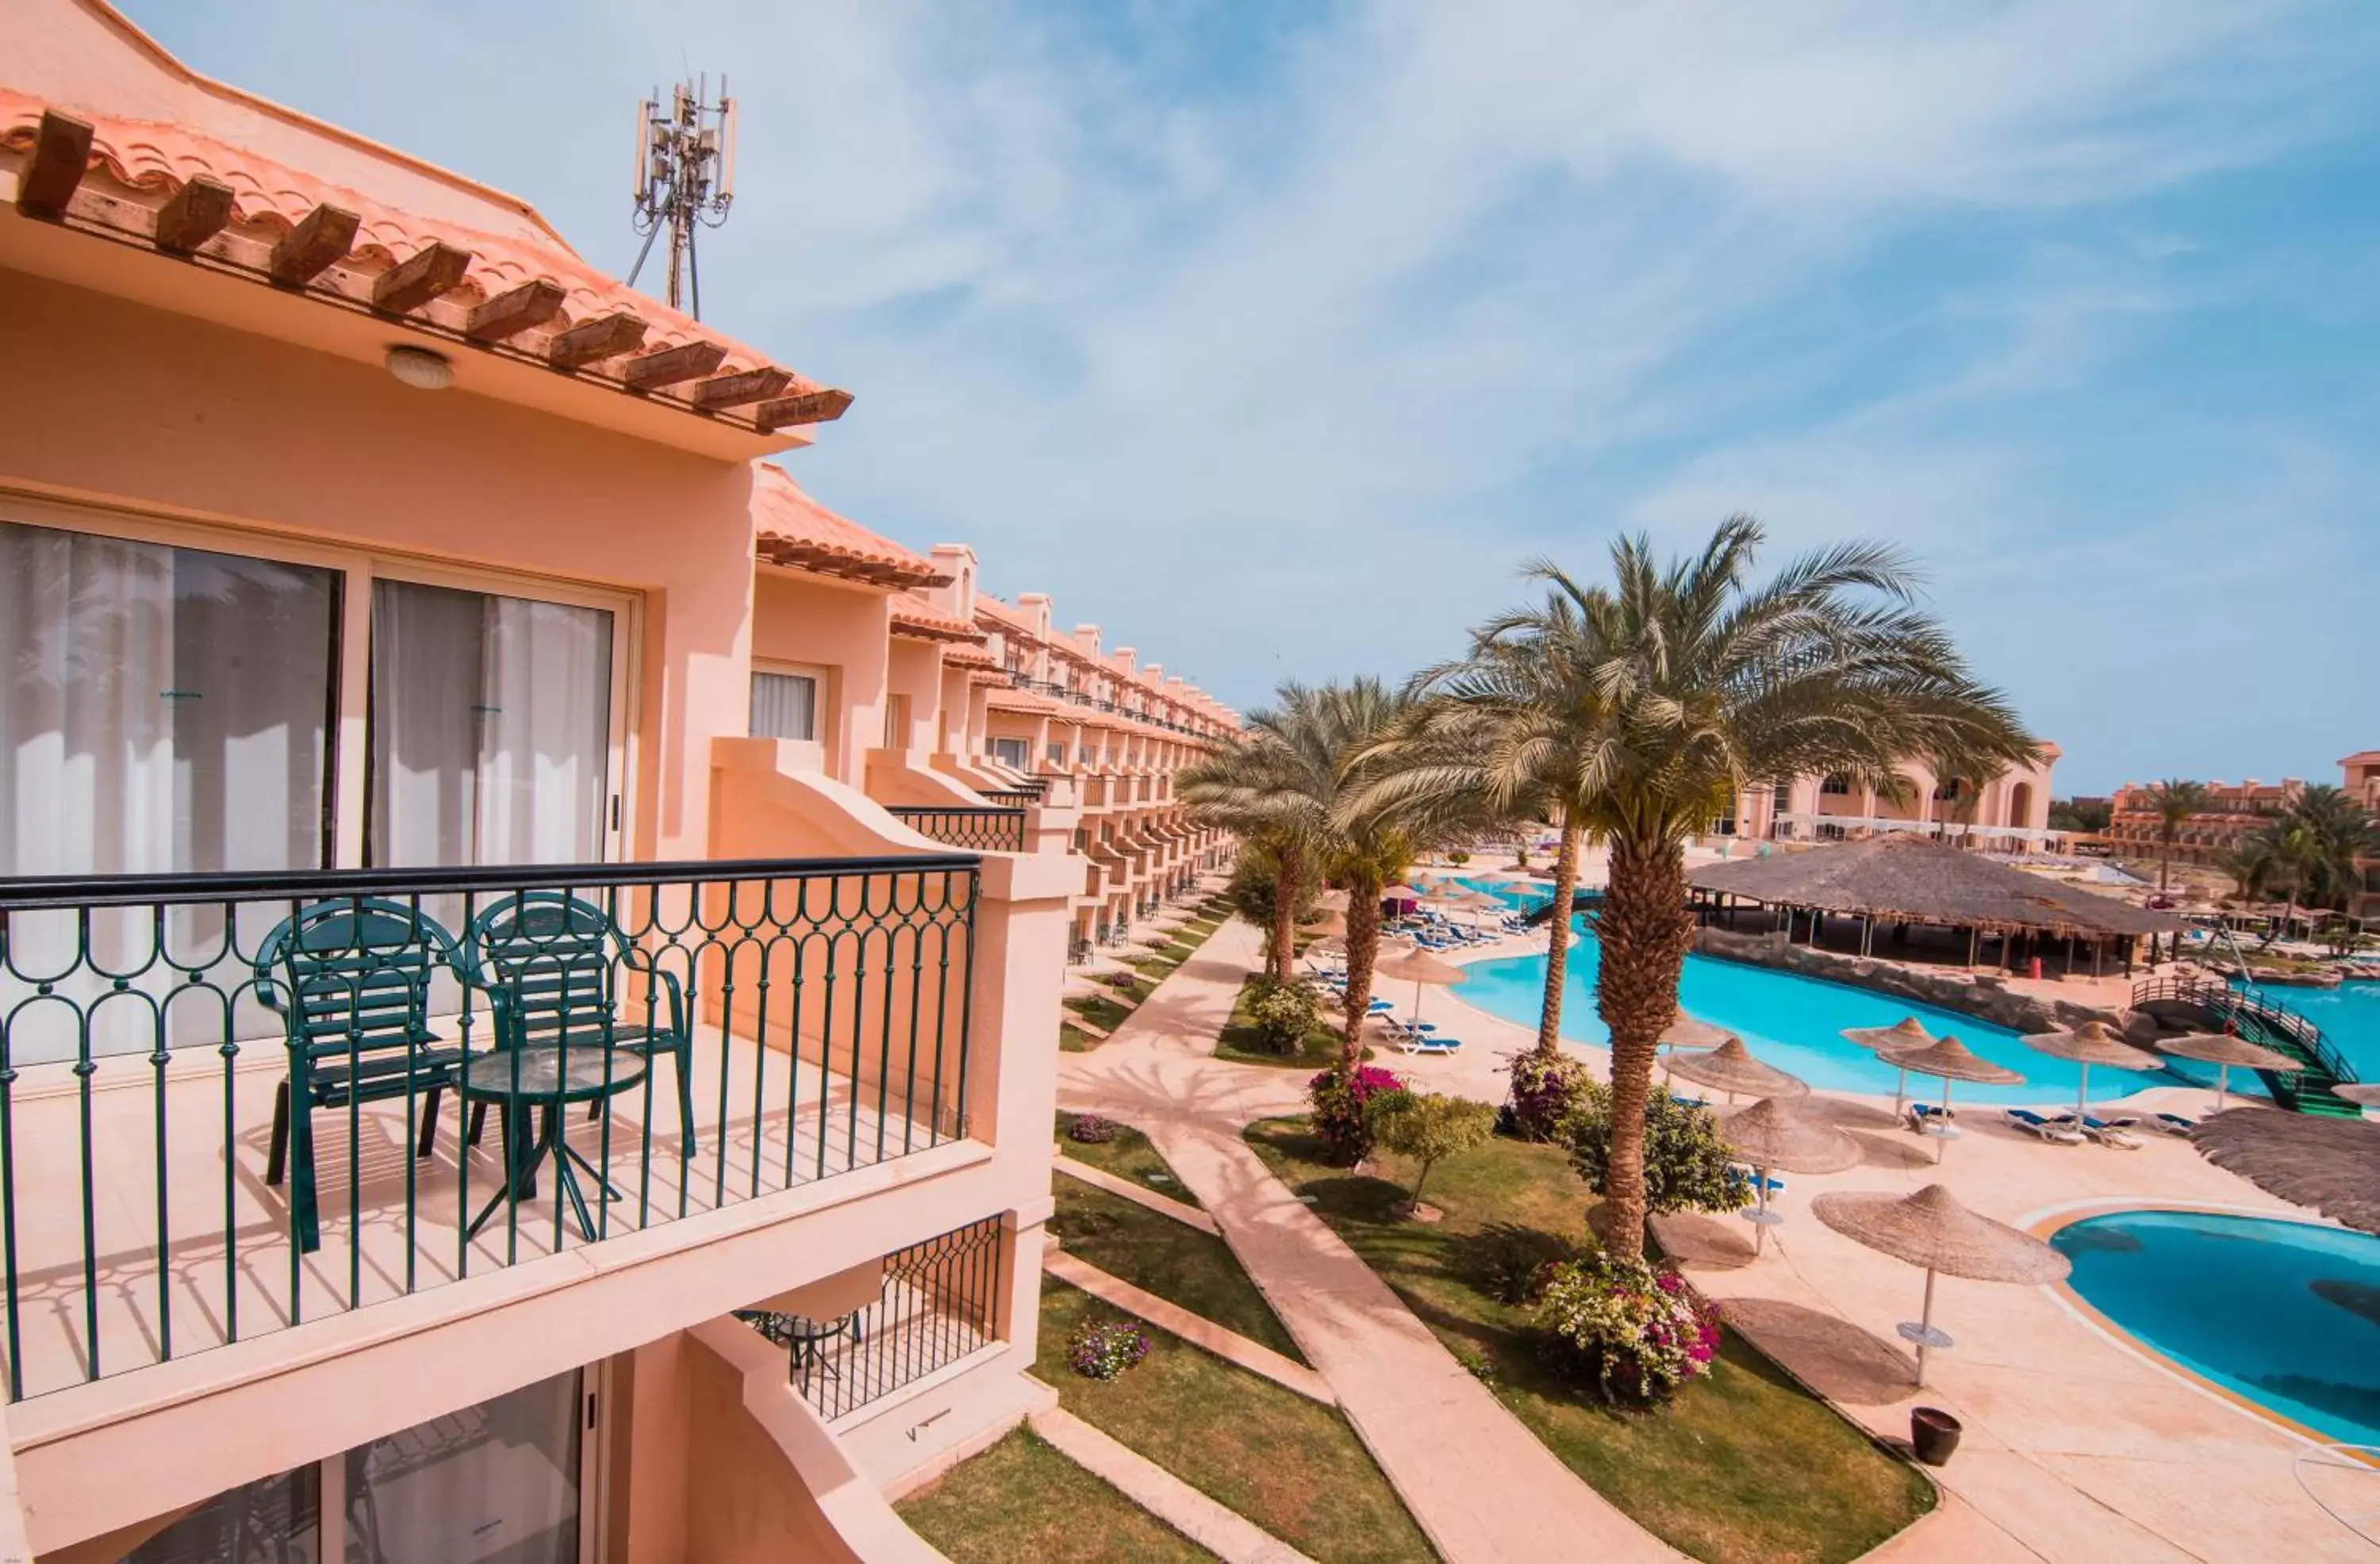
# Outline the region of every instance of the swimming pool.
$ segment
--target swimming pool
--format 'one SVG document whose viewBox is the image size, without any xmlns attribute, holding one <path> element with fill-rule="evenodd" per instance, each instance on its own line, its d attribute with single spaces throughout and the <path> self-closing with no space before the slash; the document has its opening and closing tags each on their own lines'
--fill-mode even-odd
<svg viewBox="0 0 2380 1564">
<path fill-rule="evenodd" d="M 2380 1238 L 2294 1221 L 2198 1212 L 2134 1210 L 2082 1219 L 2058 1230 L 2049 1241 L 2073 1262 L 2069 1286 L 2095 1309 L 2139 1340 L 2203 1376 L 2325 1437 L 2349 1443 L 2380 1443 Z"/>
<path fill-rule="evenodd" d="M 2380 1080 L 2380 982 L 2347 982 L 2328 990 L 2269 986 L 2255 988 L 2256 996 L 2299 1013 L 2318 1026 L 2363 1081 Z"/>
<path fill-rule="evenodd" d="M 1978 1054 L 2023 1074 L 2024 1084 L 2009 1086 L 1958 1085 L 1952 1097 L 2003 1104 L 2072 1103 L 2079 1085 L 2079 1067 L 2033 1050 L 2014 1032 L 1982 1020 L 1896 997 L 1763 967 L 1690 954 L 1681 984 L 1681 1005 L 1687 1014 L 1738 1035 L 1758 1057 L 1821 1089 L 1876 1094 L 1893 1092 L 1898 1072 L 1838 1034 L 1846 1027 L 1885 1026 L 1913 1013 L 1935 1035 L 1953 1034 Z M 1456 998 L 1497 1016 L 1534 1029 L 1538 1021 L 1548 959 L 1541 953 L 1471 964 Z M 1562 1011 L 1562 1036 L 1582 1042 L 1607 1046 L 1609 1037 L 1596 1011 L 1594 990 L 1600 948 L 1574 918 Z M 2093 1101 L 2111 1100 L 2148 1086 L 2180 1085 L 2178 1076 L 2099 1068 L 2090 1073 Z M 1938 1091 L 1937 1081 L 1912 1077 L 1911 1087 L 1920 1094 Z M 2235 1090 L 2252 1084 L 2235 1077 Z"/>
</svg>

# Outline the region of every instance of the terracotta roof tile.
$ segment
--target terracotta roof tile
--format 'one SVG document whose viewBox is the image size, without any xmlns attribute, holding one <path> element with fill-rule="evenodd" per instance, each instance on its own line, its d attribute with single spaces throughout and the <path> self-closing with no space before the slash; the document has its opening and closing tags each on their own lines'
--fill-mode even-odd
<svg viewBox="0 0 2380 1564">
<path fill-rule="evenodd" d="M 776 464 L 764 462 L 755 465 L 752 504 L 757 554 L 767 563 L 898 588 L 946 584 L 950 579 L 932 562 L 826 508 L 807 493 Z"/>
<path fill-rule="evenodd" d="M 957 666 L 984 671 L 1004 681 L 1005 675 L 1000 672 L 1001 664 L 990 652 L 978 645 L 968 643 L 954 643 L 944 647 L 943 661 L 946 666 Z"/>
<path fill-rule="evenodd" d="M 906 633 L 917 638 L 964 644 L 979 643 L 986 637 L 967 622 L 947 612 L 925 598 L 905 590 L 891 599 L 891 619 L 895 634 Z M 993 665 L 988 654 L 984 654 L 985 665 Z"/>
<path fill-rule="evenodd" d="M 438 240 L 470 252 L 473 259 L 461 285 L 442 301 L 460 309 L 532 281 L 544 280 L 565 290 L 564 314 L 550 324 L 554 333 L 589 319 L 621 312 L 638 315 L 648 326 L 639 352 L 703 339 L 727 350 L 718 374 L 769 365 L 767 356 L 707 326 L 589 265 L 559 241 L 540 239 L 541 223 L 504 234 L 455 220 L 425 217 L 352 187 L 336 184 L 268 156 L 186 127 L 97 112 L 78 104 L 66 110 L 92 124 L 91 159 L 118 184 L 138 190 L 176 191 L 196 176 L 208 175 L 232 188 L 235 224 L 261 224 L 276 239 L 319 205 L 328 203 L 358 212 L 360 222 L 345 267 L 377 274 Z M 0 145 L 21 152 L 31 147 L 45 103 L 19 89 L 0 86 Z M 783 395 L 824 388 L 795 375 Z"/>
</svg>

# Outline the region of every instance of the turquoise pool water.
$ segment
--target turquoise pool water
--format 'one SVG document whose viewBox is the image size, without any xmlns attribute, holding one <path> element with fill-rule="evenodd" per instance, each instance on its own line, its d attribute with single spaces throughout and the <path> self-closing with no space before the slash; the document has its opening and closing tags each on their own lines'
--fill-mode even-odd
<svg viewBox="0 0 2380 1564">
<path fill-rule="evenodd" d="M 2079 1067 L 2025 1047 L 2016 1033 L 1965 1015 L 1859 988 L 1742 964 L 1689 955 L 1681 984 L 1681 1004 L 1688 1014 L 1739 1035 L 1756 1056 L 1821 1089 L 1889 1095 L 1898 1072 L 1839 1035 L 1843 1028 L 1889 1025 L 1912 1013 L 1935 1035 L 1954 1034 L 1974 1051 L 2025 1076 L 2023 1085 L 2001 1087 L 1956 1086 L 1951 1099 L 2000 1104 L 2072 1103 L 2079 1085 Z M 1455 995 L 1465 1003 L 1532 1029 L 1538 1021 L 1548 958 L 1536 954 L 1472 964 Z M 1562 1012 L 1563 1037 L 1601 1046 L 1609 1039 L 1594 1005 L 1600 949 L 1574 917 Z M 2092 1100 L 2107 1101 L 2151 1085 L 2180 1084 L 2177 1076 L 2098 1068 L 2091 1072 Z M 1938 1091 L 1938 1082 L 1914 1077 L 1910 1085 L 1921 1095 Z M 2235 1072 L 2235 1090 L 2253 1084 Z"/>
<path fill-rule="evenodd" d="M 2337 1047 L 2362 1081 L 2380 1080 L 2380 983 L 2351 982 L 2328 990 L 2264 986 L 2255 991 L 2261 998 L 2306 1016 Z"/>
<path fill-rule="evenodd" d="M 2380 1443 L 2380 1238 L 2291 1221 L 2191 1212 L 2128 1211 L 2077 1221 L 2057 1231 L 2050 1241 L 2073 1262 L 2070 1284 L 2078 1294 L 2131 1335 L 2189 1369 L 2309 1428 L 2346 1443 Z"/>
</svg>

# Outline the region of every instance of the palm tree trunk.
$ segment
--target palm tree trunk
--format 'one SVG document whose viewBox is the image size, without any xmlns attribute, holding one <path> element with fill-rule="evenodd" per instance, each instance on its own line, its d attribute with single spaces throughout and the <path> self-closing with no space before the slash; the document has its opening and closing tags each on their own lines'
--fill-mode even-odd
<svg viewBox="0 0 2380 1564">
<path fill-rule="evenodd" d="M 2161 839 L 2161 855 L 2158 890 L 2161 896 L 2168 890 L 2169 872 L 2173 843 L 2170 837 Z"/>
<path fill-rule="evenodd" d="M 1645 1113 L 1659 1039 L 1676 1017 L 1679 981 L 1693 933 L 1682 847 L 1662 839 L 1648 843 L 1614 835 L 1610 843 L 1609 879 L 1597 930 L 1601 947 L 1597 1008 L 1609 1031 L 1611 1050 L 1610 1151 L 1605 1191 L 1608 1221 L 1602 1234 L 1607 1249 L 1626 1258 L 1642 1258 L 1646 1214 L 1644 1167 Z"/>
<path fill-rule="evenodd" d="M 1349 884 L 1349 904 L 1345 915 L 1347 982 L 1342 1014 L 1344 1038 L 1342 1054 L 1342 1071 L 1352 1072 L 1361 1060 L 1363 1024 L 1368 1013 L 1380 934 L 1380 886 L 1371 876 L 1358 875 Z"/>
<path fill-rule="evenodd" d="M 1296 909 L 1303 884 L 1302 863 L 1296 851 L 1284 849 L 1277 855 L 1273 908 L 1268 960 L 1269 974 L 1275 981 L 1286 983 L 1292 979 L 1294 961 L 1294 934 Z"/>
<path fill-rule="evenodd" d="M 1548 920 L 1549 943 L 1547 972 L 1536 1053 L 1548 1059 L 1557 1055 L 1571 932 L 1571 912 L 1577 879 L 1580 834 L 1565 811 L 1560 823 L 1560 846 L 1554 867 L 1554 909 Z"/>
</svg>

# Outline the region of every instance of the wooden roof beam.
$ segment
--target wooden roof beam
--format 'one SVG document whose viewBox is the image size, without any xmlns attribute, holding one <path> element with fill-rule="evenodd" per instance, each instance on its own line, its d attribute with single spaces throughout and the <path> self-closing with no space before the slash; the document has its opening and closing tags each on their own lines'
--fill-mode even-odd
<svg viewBox="0 0 2380 1564">
<path fill-rule="evenodd" d="M 716 411 L 767 400 L 782 393 L 792 378 L 787 371 L 771 367 L 763 367 L 703 381 L 695 386 L 691 401 L 698 410 Z"/>
<path fill-rule="evenodd" d="M 268 272 L 273 282 L 285 287 L 302 287 L 327 268 L 348 256 L 359 225 L 358 213 L 329 203 L 318 204 L 274 244 L 268 260 Z"/>
<path fill-rule="evenodd" d="M 621 370 L 622 378 L 629 388 L 642 393 L 710 375 L 725 357 L 725 348 L 720 344 L 705 340 L 695 340 L 672 347 L 654 350 L 629 360 Z"/>
<path fill-rule="evenodd" d="M 56 111 L 43 110 L 32 149 L 18 171 L 17 206 L 26 215 L 53 219 L 60 218 L 88 169 L 93 128 L 88 122 Z"/>
<path fill-rule="evenodd" d="M 836 388 L 824 388 L 761 403 L 755 410 L 754 421 L 764 431 L 773 431 L 779 428 L 828 422 L 839 418 L 854 401 L 852 394 Z"/>
<path fill-rule="evenodd" d="M 375 279 L 371 298 L 375 308 L 390 313 L 404 314 L 442 296 L 459 285 L 472 259 L 471 253 L 434 240 L 414 255 Z"/>
<path fill-rule="evenodd" d="M 624 312 L 616 312 L 580 322 L 556 335 L 548 346 L 548 361 L 557 369 L 571 370 L 635 350 L 642 342 L 648 324 L 639 317 Z"/>
<path fill-rule="evenodd" d="M 466 335 L 483 344 L 503 341 L 557 317 L 565 300 L 565 291 L 554 283 L 540 279 L 528 282 L 473 306 L 467 318 Z"/>
<path fill-rule="evenodd" d="M 210 176 L 198 174 L 187 181 L 158 213 L 154 239 L 158 248 L 170 253 L 188 256 L 226 226 L 233 215 L 233 193 L 229 186 Z"/>
</svg>

